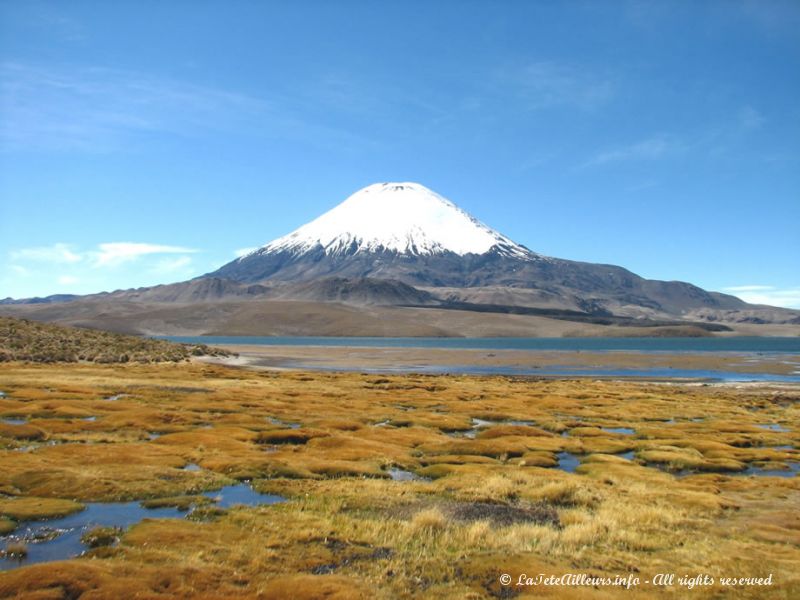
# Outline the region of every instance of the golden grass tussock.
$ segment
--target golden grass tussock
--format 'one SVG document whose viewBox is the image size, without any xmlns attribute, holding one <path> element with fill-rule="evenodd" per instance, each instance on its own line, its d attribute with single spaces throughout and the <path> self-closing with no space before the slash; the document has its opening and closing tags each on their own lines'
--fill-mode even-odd
<svg viewBox="0 0 800 600">
<path fill-rule="evenodd" d="M 521 466 L 529 466 L 551 468 L 557 466 L 558 462 L 555 455 L 552 452 L 536 451 L 525 453 L 517 464 Z"/>
<path fill-rule="evenodd" d="M 434 507 L 418 511 L 409 522 L 409 530 L 415 534 L 426 535 L 443 530 L 447 527 L 448 520 L 440 508 Z"/>
<path fill-rule="evenodd" d="M 305 429 L 292 429 L 288 430 L 266 431 L 258 434 L 256 441 L 263 444 L 305 444 L 312 439 L 320 437 L 325 437 L 331 434 L 321 430 Z"/>
<path fill-rule="evenodd" d="M 16 529 L 17 525 L 16 521 L 12 519 L 5 517 L 0 517 L 0 535 L 6 535 L 12 532 Z"/>
<path fill-rule="evenodd" d="M 420 458 L 420 462 L 424 465 L 451 464 L 498 464 L 497 460 L 488 456 L 466 454 L 464 455 L 442 454 L 437 454 L 433 455 L 426 455 Z"/>
<path fill-rule="evenodd" d="M 260 597 L 266 600 L 284 600 L 288 598 L 295 598 L 299 600 L 366 600 L 372 597 L 367 591 L 363 590 L 361 584 L 357 579 L 333 575 L 320 576 L 308 575 L 291 575 L 275 578 L 266 583 L 260 591 Z"/>
<path fill-rule="evenodd" d="M 525 425 L 499 425 L 487 428 L 477 434 L 475 438 L 482 439 L 491 439 L 509 436 L 538 436 L 553 437 L 554 434 L 541 428 Z"/>
<path fill-rule="evenodd" d="M 81 537 L 81 541 L 90 548 L 96 548 L 106 546 L 110 546 L 118 542 L 123 530 L 118 527 L 96 527 L 84 533 Z"/>
<path fill-rule="evenodd" d="M 612 575 L 635 571 L 645 576 L 659 572 L 773 575 L 772 589 L 696 590 L 691 597 L 788 598 L 800 594 L 800 548 L 796 507 L 800 497 L 798 477 L 753 477 L 740 474 L 747 467 L 790 469 L 800 453 L 800 393 L 781 389 L 486 377 L 263 372 L 192 363 L 152 365 L 130 363 L 117 365 L 5 363 L 0 372 L 0 415 L 8 419 L 0 428 L 0 535 L 17 527 L 18 521 L 45 518 L 92 501 L 139 500 L 150 506 L 196 507 L 190 519 L 147 519 L 123 531 L 97 531 L 97 545 L 88 558 L 23 567 L 0 573 L 0 597 L 287 598 L 485 598 L 509 594 L 497 581 L 500 574 L 583 572 Z M 287 501 L 273 505 L 220 509 L 199 492 L 250 479 L 255 490 L 284 496 Z M 630 592 L 611 589 L 592 590 L 591 597 L 681 597 L 682 588 L 648 588 Z M 587 589 L 540 589 L 520 593 L 555 598 L 584 598 Z M 575 474 L 558 470 L 556 454 L 565 451 L 581 457 Z M 401 468 L 430 480 L 392 481 L 388 469 Z M 608 427 L 631 427 L 636 435 L 609 434 Z M 498 423 L 474 428 L 474 417 Z M 781 423 L 787 431 L 772 431 L 760 426 Z M 533 425 L 501 423 L 512 419 Z"/>
<path fill-rule="evenodd" d="M 599 492 L 571 479 L 559 481 L 553 481 L 545 484 L 540 487 L 533 487 L 525 491 L 524 497 L 529 499 L 546 503 L 561 507 L 575 507 L 594 508 L 603 500 Z"/>
<path fill-rule="evenodd" d="M 0 515 L 18 521 L 27 521 L 61 517 L 83 510 L 84 506 L 77 502 L 64 499 L 25 497 L 17 497 L 15 498 L 0 498 Z"/>
</svg>

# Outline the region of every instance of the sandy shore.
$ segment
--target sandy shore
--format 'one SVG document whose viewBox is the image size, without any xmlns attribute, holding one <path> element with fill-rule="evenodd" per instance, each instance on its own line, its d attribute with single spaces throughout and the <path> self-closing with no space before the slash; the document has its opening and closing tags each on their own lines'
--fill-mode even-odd
<svg viewBox="0 0 800 600">
<path fill-rule="evenodd" d="M 800 355 L 771 355 L 752 353 L 645 353 L 619 351 L 609 352 L 500 350 L 414 348 L 366 348 L 360 347 L 228 345 L 224 348 L 240 354 L 236 359 L 206 359 L 226 364 L 277 369 L 392 370 L 407 371 L 444 367 L 508 368 L 530 370 L 541 369 L 544 373 L 549 368 L 588 369 L 683 369 L 783 375 L 800 375 Z"/>
</svg>

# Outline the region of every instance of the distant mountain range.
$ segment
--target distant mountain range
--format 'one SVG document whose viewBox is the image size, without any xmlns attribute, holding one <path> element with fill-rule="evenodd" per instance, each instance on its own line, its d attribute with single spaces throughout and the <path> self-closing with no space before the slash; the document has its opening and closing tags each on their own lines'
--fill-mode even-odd
<svg viewBox="0 0 800 600">
<path fill-rule="evenodd" d="M 79 297 L 60 295 L 24 300 L 0 300 L 0 313 L 138 333 L 191 334 L 205 333 L 311 335 L 707 335 L 715 331 L 754 333 L 752 326 L 762 325 L 760 333 L 796 334 L 800 329 L 800 312 L 748 304 L 733 296 L 704 290 L 687 282 L 646 280 L 621 267 L 551 258 L 532 251 L 485 225 L 433 191 L 417 183 L 385 183 L 368 186 L 310 223 L 208 274 L 186 282 Z"/>
</svg>

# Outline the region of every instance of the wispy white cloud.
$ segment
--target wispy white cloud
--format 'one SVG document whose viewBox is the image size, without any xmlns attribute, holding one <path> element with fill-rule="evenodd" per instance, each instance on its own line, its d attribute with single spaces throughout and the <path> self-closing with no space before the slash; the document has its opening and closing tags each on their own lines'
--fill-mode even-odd
<svg viewBox="0 0 800 600">
<path fill-rule="evenodd" d="M 609 77 L 583 67 L 552 61 L 535 61 L 520 66 L 508 67 L 498 70 L 492 83 L 510 91 L 529 109 L 538 109 L 561 106 L 569 106 L 587 110 L 595 110 L 612 99 L 615 93 L 614 81 Z"/>
<path fill-rule="evenodd" d="M 747 302 L 755 304 L 763 304 L 774 306 L 789 308 L 800 308 L 800 286 L 785 288 L 779 288 L 774 286 L 764 285 L 740 285 L 723 288 L 723 291 L 733 294 Z"/>
<path fill-rule="evenodd" d="M 650 189 L 658 187 L 662 184 L 658 180 L 649 179 L 629 184 L 624 190 L 631 193 L 641 192 Z"/>
<path fill-rule="evenodd" d="M 16 262 L 0 261 L 0 288 L 3 294 L 18 297 L 45 296 L 67 288 L 71 293 L 88 293 L 159 284 L 172 281 L 184 280 L 197 274 L 198 268 L 194 261 L 200 250 L 183 246 L 137 242 L 108 242 L 85 248 L 62 243 L 39 247 L 18 249 L 8 253 L 15 257 Z"/>
<path fill-rule="evenodd" d="M 685 144 L 675 137 L 663 134 L 654 136 L 629 144 L 608 148 L 598 153 L 585 162 L 583 166 L 595 166 L 624 161 L 656 160 L 683 152 L 686 148 Z"/>
<path fill-rule="evenodd" d="M 83 258 L 80 253 L 75 252 L 69 244 L 61 243 L 56 243 L 49 246 L 41 246 L 15 250 L 10 253 L 12 260 L 22 260 L 53 263 L 75 263 L 80 262 Z"/>
<path fill-rule="evenodd" d="M 167 258 L 159 260 L 154 266 L 152 270 L 156 273 L 163 274 L 186 273 L 191 272 L 192 259 L 188 256 L 179 256 L 174 258 Z"/>
<path fill-rule="evenodd" d="M 103 243 L 99 244 L 99 251 L 92 253 L 93 264 L 98 267 L 113 266 L 132 261 L 146 255 L 159 254 L 185 254 L 198 252 L 198 250 L 184 247 L 144 243 L 126 242 L 114 242 L 112 243 Z"/>
<path fill-rule="evenodd" d="M 52 149 L 103 152 L 126 146 L 140 136 L 160 132 L 189 136 L 199 130 L 216 130 L 235 125 L 245 118 L 266 108 L 266 104 L 252 97 L 213 88 L 113 69 L 89 67 L 62 68 L 38 66 L 24 63 L 7 62 L 0 64 L 0 107 L 3 114 L 0 126 L 4 149 Z"/>
<path fill-rule="evenodd" d="M 124 263 L 131 262 L 148 255 L 173 254 L 190 254 L 197 253 L 198 249 L 177 246 L 135 242 L 110 242 L 99 244 L 96 249 L 84 251 L 77 250 L 71 245 L 63 243 L 58 243 L 48 246 L 26 248 L 11 251 L 10 256 L 13 261 L 58 264 L 73 264 L 82 263 L 92 268 L 114 267 Z M 12 269 L 21 274 L 27 273 L 27 269 L 21 265 L 12 265 Z M 178 267 L 188 264 L 189 257 L 181 257 L 172 261 L 182 260 Z"/>
<path fill-rule="evenodd" d="M 763 126 L 767 119 L 760 111 L 749 105 L 744 105 L 738 112 L 734 111 L 727 113 L 721 123 L 709 126 L 702 130 L 678 134 L 674 133 L 662 133 L 654 134 L 634 142 L 613 145 L 600 149 L 579 167 L 591 167 L 631 161 L 656 160 L 702 154 L 706 157 L 724 155 L 744 143 L 750 134 Z"/>
<path fill-rule="evenodd" d="M 63 65 L 59 66 L 7 61 L 0 64 L 0 149 L 7 151 L 59 151 L 101 153 L 136 150 L 152 142 L 158 135 L 194 139 L 207 134 L 233 133 L 275 139 L 299 140 L 321 147 L 341 147 L 371 143 L 360 135 L 329 125 L 329 115 L 312 115 L 298 97 L 283 96 L 276 92 L 266 97 L 138 72 L 90 66 Z"/>
<path fill-rule="evenodd" d="M 30 17 L 40 26 L 47 29 L 51 35 L 66 42 L 80 42 L 86 40 L 86 30 L 82 23 L 78 20 L 67 15 L 62 11 L 60 6 L 41 3 L 28 3 L 28 7 L 31 12 Z"/>
<path fill-rule="evenodd" d="M 757 110 L 751 106 L 748 105 L 743 107 L 739 112 L 739 123 L 742 129 L 747 130 L 751 130 L 760 128 L 766 120 L 764 116 Z"/>
<path fill-rule="evenodd" d="M 755 292 L 771 290 L 776 289 L 772 286 L 760 285 L 742 285 L 740 286 L 733 286 L 724 288 L 726 291 L 735 293 L 738 292 Z"/>
<path fill-rule="evenodd" d="M 238 258 L 246 255 L 258 249 L 258 247 L 249 247 L 245 248 L 241 248 L 234 251 L 234 255 Z"/>
<path fill-rule="evenodd" d="M 22 266 L 11 264 L 10 267 L 11 271 L 18 275 L 23 277 L 27 277 L 31 275 L 30 271 L 26 268 Z"/>
<path fill-rule="evenodd" d="M 756 25 L 773 35 L 777 32 L 786 32 L 794 36 L 800 26 L 800 11 L 796 0 L 773 0 L 769 2 L 758 0 L 740 0 L 736 2 L 731 2 L 720 5 L 727 11 L 736 11 L 750 25 Z"/>
</svg>

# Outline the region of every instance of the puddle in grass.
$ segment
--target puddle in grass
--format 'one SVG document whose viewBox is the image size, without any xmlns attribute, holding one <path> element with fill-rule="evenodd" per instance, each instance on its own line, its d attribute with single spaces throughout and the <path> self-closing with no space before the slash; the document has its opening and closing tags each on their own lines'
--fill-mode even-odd
<svg viewBox="0 0 800 600">
<path fill-rule="evenodd" d="M 10 417 L 8 418 L 2 418 L 2 423 L 12 425 L 22 425 L 27 423 L 27 419 L 23 418 L 14 418 Z"/>
<path fill-rule="evenodd" d="M 291 429 L 298 429 L 301 427 L 301 423 L 289 423 L 273 417 L 266 418 L 271 424 L 290 428 Z"/>
<path fill-rule="evenodd" d="M 510 419 L 494 421 L 475 418 L 471 419 L 472 428 L 468 430 L 462 431 L 449 432 L 447 435 L 451 437 L 462 437 L 470 439 L 474 439 L 481 429 L 502 425 L 523 426 L 534 426 L 536 422 L 525 420 L 514 420 Z"/>
<path fill-rule="evenodd" d="M 800 471 L 800 462 L 787 462 L 788 470 L 770 469 L 765 469 L 755 466 L 751 466 L 744 470 L 738 473 L 729 473 L 729 475 L 740 476 L 746 476 L 750 475 L 759 476 L 770 476 L 787 478 L 796 476 Z"/>
<path fill-rule="evenodd" d="M 758 424 L 757 427 L 771 431 L 776 432 L 788 432 L 791 430 L 778 424 Z"/>
<path fill-rule="evenodd" d="M 181 468 L 185 471 L 196 472 L 201 471 L 202 469 L 199 464 L 194 463 L 190 463 Z"/>
<path fill-rule="evenodd" d="M 416 481 L 432 481 L 428 478 L 422 477 L 410 471 L 395 468 L 387 469 L 387 473 L 393 481 L 403 482 Z"/>
<path fill-rule="evenodd" d="M 27 547 L 27 556 L 21 559 L 17 558 L 0 559 L 0 571 L 36 563 L 68 559 L 78 556 L 88 549 L 80 540 L 82 535 L 98 526 L 127 528 L 145 519 L 184 518 L 190 511 L 168 508 L 146 509 L 136 501 L 113 503 L 88 503 L 83 511 L 62 518 L 32 522 L 22 522 L 13 533 L 0 537 L 3 549 L 8 543 L 24 543 Z M 261 504 L 274 504 L 285 500 L 281 496 L 257 493 L 247 482 L 235 485 L 227 486 L 215 491 L 204 492 L 203 495 L 213 499 L 219 508 L 228 508 L 235 505 L 255 506 Z"/>
<path fill-rule="evenodd" d="M 615 428 L 601 428 L 604 432 L 620 434 L 625 435 L 632 435 L 635 433 L 635 429 L 624 427 L 617 427 Z"/>
<path fill-rule="evenodd" d="M 555 456 L 558 460 L 557 469 L 570 473 L 574 473 L 576 469 L 580 464 L 580 461 L 577 455 L 567 452 L 560 452 Z"/>
<path fill-rule="evenodd" d="M 800 471 L 800 462 L 792 461 L 786 461 L 787 469 L 767 469 L 753 465 L 751 465 L 740 471 L 726 471 L 722 472 L 712 471 L 683 470 L 675 471 L 669 470 L 666 465 L 655 463 L 647 463 L 647 467 L 654 468 L 671 474 L 677 478 L 682 478 L 695 475 L 720 475 L 732 477 L 752 476 L 761 477 L 776 477 L 789 478 L 797 476 Z"/>
<path fill-rule="evenodd" d="M 555 468 L 573 474 L 581 463 L 579 456 L 569 452 L 563 451 L 556 454 L 558 462 Z M 634 461 L 635 451 L 633 450 L 627 452 L 614 454 L 629 461 Z"/>
</svg>

